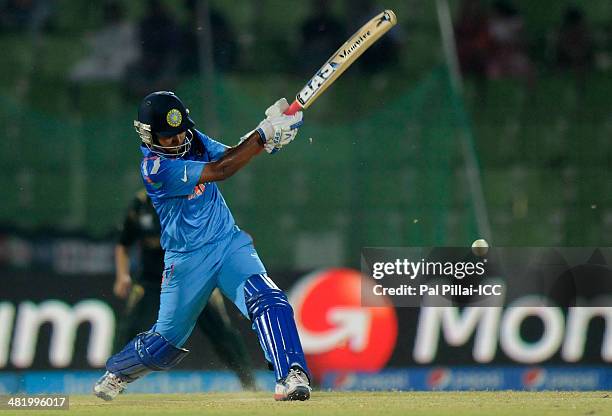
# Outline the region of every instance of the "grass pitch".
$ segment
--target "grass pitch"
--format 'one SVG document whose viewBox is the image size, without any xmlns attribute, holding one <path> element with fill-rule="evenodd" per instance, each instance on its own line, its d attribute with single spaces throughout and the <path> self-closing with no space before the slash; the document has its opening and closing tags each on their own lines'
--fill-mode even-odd
<svg viewBox="0 0 612 416">
<path fill-rule="evenodd" d="M 125 394 L 111 402 L 104 402 L 92 396 L 70 396 L 70 411 L 60 413 L 79 415 L 162 415 L 166 416 L 183 415 L 234 415 L 265 416 L 302 415 L 322 416 L 331 415 L 356 416 L 362 415 L 407 416 L 424 415 L 428 416 L 443 415 L 459 416 L 468 415 L 501 415 L 539 416 L 552 415 L 557 416 L 572 415 L 612 415 L 612 392 L 515 392 L 511 391 L 493 392 L 323 392 L 315 391 L 310 401 L 302 402 L 274 402 L 271 393 L 217 393 L 195 394 Z M 19 410 L 16 415 L 38 414 L 42 413 Z M 51 414 L 45 411 L 41 414 Z"/>
</svg>

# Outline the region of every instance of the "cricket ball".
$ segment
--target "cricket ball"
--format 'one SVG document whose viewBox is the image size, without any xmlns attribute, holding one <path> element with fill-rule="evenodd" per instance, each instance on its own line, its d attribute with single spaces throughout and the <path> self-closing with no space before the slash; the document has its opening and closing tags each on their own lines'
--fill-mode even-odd
<svg viewBox="0 0 612 416">
<path fill-rule="evenodd" d="M 488 251 L 489 247 L 488 242 L 484 239 L 477 239 L 471 244 L 472 252 L 477 256 L 482 257 L 486 255 Z"/>
</svg>

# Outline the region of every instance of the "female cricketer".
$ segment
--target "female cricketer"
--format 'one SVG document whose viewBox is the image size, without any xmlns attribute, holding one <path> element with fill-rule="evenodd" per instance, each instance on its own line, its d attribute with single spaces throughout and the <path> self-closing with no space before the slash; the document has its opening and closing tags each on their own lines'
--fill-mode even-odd
<svg viewBox="0 0 612 416">
<path fill-rule="evenodd" d="M 195 124 L 183 102 L 172 92 L 160 91 L 147 95 L 140 105 L 134 126 L 141 140 L 142 159 L 141 173 L 147 192 L 159 216 L 161 227 L 161 244 L 165 252 L 158 319 L 150 330 L 138 335 L 119 352 L 108 359 L 105 373 L 94 386 L 94 394 L 105 400 L 112 400 L 132 382 L 152 371 L 168 370 L 178 364 L 189 351 L 182 347 L 188 338 L 213 289 L 217 286 L 251 321 L 267 360 L 275 370 L 276 381 L 275 400 L 308 400 L 311 392 L 309 375 L 291 307 L 286 296 L 269 278 L 248 234 L 239 229 L 216 183 L 232 176 L 263 150 L 273 154 L 294 139 L 302 122 L 302 112 L 287 116 L 283 113 L 289 106 L 285 99 L 279 100 L 266 110 L 266 118 L 236 146 L 228 147 L 210 138 L 194 128 Z"/>
</svg>

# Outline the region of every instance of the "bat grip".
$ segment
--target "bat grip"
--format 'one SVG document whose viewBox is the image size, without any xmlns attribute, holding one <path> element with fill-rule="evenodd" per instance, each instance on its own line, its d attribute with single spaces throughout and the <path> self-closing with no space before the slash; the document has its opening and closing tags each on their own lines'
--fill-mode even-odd
<svg viewBox="0 0 612 416">
<path fill-rule="evenodd" d="M 302 110 L 302 107 L 300 103 L 296 100 L 294 100 L 294 101 L 284 113 L 286 115 L 293 115 L 299 111 Z"/>
</svg>

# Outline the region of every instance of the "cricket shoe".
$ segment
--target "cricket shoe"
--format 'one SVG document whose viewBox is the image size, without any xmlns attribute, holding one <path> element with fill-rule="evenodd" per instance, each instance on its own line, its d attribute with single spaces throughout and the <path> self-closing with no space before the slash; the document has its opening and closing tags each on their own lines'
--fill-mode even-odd
<svg viewBox="0 0 612 416">
<path fill-rule="evenodd" d="M 277 382 L 275 390 L 274 399 L 278 401 L 293 401 L 298 400 L 302 401 L 310 399 L 311 389 L 309 379 L 307 374 L 297 367 L 293 367 L 289 371 L 288 375 L 284 379 Z"/>
<path fill-rule="evenodd" d="M 127 385 L 127 382 L 116 375 L 110 372 L 106 371 L 106 373 L 98 380 L 94 386 L 93 391 L 96 396 L 106 401 L 110 401 L 114 399 L 117 395 L 124 391 Z"/>
</svg>

